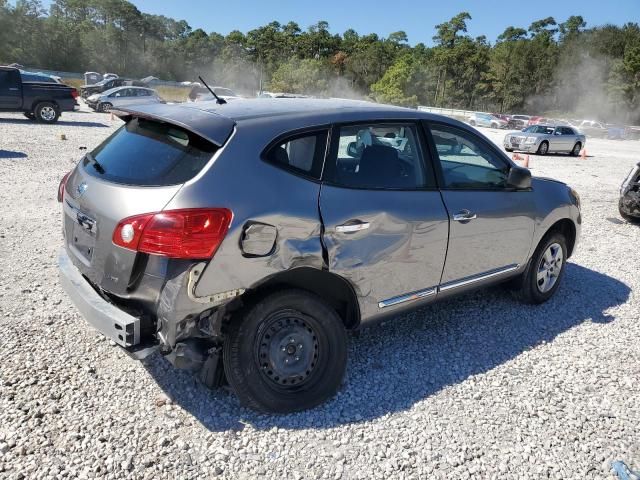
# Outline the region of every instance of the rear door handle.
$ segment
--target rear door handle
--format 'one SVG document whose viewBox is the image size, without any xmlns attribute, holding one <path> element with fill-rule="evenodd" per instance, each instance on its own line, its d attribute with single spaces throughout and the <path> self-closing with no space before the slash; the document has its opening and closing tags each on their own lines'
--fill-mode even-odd
<svg viewBox="0 0 640 480">
<path fill-rule="evenodd" d="M 477 218 L 477 215 L 466 209 L 465 209 L 453 215 L 453 219 L 454 221 L 463 222 L 469 221 Z"/>
<path fill-rule="evenodd" d="M 356 221 L 358 222 L 351 221 L 344 224 L 336 226 L 336 232 L 343 233 L 351 233 L 364 230 L 370 228 L 370 222 L 364 222 Z"/>
</svg>

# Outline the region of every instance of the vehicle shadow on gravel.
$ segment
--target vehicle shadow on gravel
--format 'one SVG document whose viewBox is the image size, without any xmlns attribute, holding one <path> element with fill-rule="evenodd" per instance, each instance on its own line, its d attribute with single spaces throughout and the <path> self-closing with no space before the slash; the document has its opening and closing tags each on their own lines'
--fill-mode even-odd
<svg viewBox="0 0 640 480">
<path fill-rule="evenodd" d="M 28 156 L 26 153 L 17 151 L 4 150 L 0 150 L 0 159 L 8 159 L 25 158 Z"/>
<path fill-rule="evenodd" d="M 86 121 L 74 121 L 58 120 L 57 122 L 51 125 L 64 126 L 89 127 L 108 127 L 110 126 L 102 123 Z M 34 121 L 30 120 L 26 118 L 22 119 L 18 118 L 0 118 L 0 124 L 15 124 L 19 125 L 24 124 L 31 124 L 35 126 L 42 125 Z"/>
<path fill-rule="evenodd" d="M 458 384 L 475 375 L 484 373 L 541 344 L 552 342 L 555 337 L 584 322 L 607 323 L 615 319 L 606 311 L 627 301 L 631 289 L 622 282 L 601 273 L 570 263 L 560 289 L 552 299 L 543 305 L 533 306 L 520 304 L 502 287 L 490 288 L 429 306 L 415 312 L 363 330 L 359 336 L 353 336 L 350 343 L 347 379 L 341 390 L 333 400 L 310 411 L 287 415 L 262 415 L 241 407 L 235 396 L 224 389 L 209 390 L 197 381 L 195 374 L 175 369 L 157 354 L 144 361 L 146 369 L 173 402 L 190 413 L 210 431 L 242 430 L 247 424 L 257 429 L 285 428 L 289 429 L 328 428 L 344 424 L 375 419 L 394 412 L 404 411 L 446 387 Z"/>
</svg>

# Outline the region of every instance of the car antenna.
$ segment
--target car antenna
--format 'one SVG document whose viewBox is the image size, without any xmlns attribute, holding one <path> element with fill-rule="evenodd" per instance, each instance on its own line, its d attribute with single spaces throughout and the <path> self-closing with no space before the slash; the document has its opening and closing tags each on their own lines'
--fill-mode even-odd
<svg viewBox="0 0 640 480">
<path fill-rule="evenodd" d="M 221 105 L 227 103 L 224 99 L 220 98 L 214 91 L 212 88 L 210 88 L 203 78 L 199 75 L 199 79 L 204 85 L 212 94 L 215 98 L 216 99 L 216 103 Z"/>
</svg>

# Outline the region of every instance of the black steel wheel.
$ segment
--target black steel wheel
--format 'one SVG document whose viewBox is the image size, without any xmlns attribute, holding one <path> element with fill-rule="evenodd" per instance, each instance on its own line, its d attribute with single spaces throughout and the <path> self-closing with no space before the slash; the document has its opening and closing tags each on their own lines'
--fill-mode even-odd
<svg viewBox="0 0 640 480">
<path fill-rule="evenodd" d="M 341 385 L 346 366 L 347 354 L 347 335 L 342 321 L 333 308 L 313 294 L 299 290 L 286 290 L 263 298 L 239 318 L 232 319 L 224 344 L 223 361 L 227 380 L 238 396 L 242 404 L 257 410 L 270 413 L 285 413 L 308 409 L 321 403 L 332 397 Z"/>
</svg>

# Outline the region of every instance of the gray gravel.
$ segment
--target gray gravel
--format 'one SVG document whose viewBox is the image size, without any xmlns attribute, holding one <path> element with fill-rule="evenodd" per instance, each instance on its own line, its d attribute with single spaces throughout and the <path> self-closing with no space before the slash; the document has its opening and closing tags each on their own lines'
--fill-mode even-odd
<svg viewBox="0 0 640 480">
<path fill-rule="evenodd" d="M 584 218 L 583 239 L 556 297 L 541 307 L 522 306 L 497 287 L 433 306 L 366 331 L 351 340 L 347 383 L 335 399 L 312 411 L 286 416 L 263 416 L 240 407 L 235 397 L 224 390 L 208 391 L 191 374 L 175 370 L 158 355 L 141 364 L 129 358 L 90 328 L 66 298 L 57 282 L 56 252 L 61 242 L 60 206 L 56 203 L 57 182 L 79 158 L 78 146 L 94 147 L 120 124 L 103 114 L 66 113 L 56 126 L 35 125 L 17 114 L 0 115 L 0 454 L 0 478 L 213 478 L 436 478 L 615 478 L 608 468 L 611 461 L 619 458 L 640 469 L 640 395 L 640 324 L 640 228 L 620 221 L 616 207 L 618 186 L 640 154 L 640 143 L 589 139 L 587 160 L 561 156 L 531 157 L 533 174 L 558 178 L 572 184 L 582 196 Z M 482 130 L 498 142 L 504 133 Z"/>
</svg>

